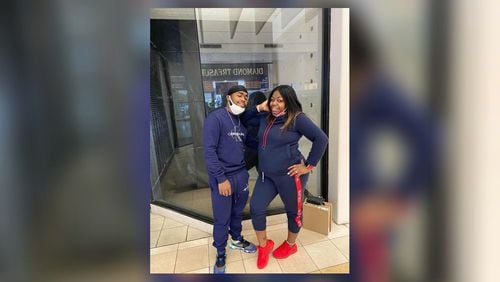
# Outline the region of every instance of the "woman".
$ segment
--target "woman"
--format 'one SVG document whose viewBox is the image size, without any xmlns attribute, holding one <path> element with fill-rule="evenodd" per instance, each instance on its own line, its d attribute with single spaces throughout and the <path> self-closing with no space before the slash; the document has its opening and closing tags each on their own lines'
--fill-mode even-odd
<svg viewBox="0 0 500 282">
<path fill-rule="evenodd" d="M 325 151 L 328 141 L 327 135 L 302 112 L 302 107 L 293 88 L 286 85 L 280 85 L 273 89 L 268 100 L 248 110 L 242 115 L 243 124 L 255 126 L 259 125 L 259 136 L 258 153 L 260 174 L 257 180 L 250 203 L 252 222 L 259 243 L 257 265 L 260 270 L 268 264 L 269 254 L 274 249 L 274 242 L 266 237 L 266 210 L 272 200 L 279 194 L 284 204 L 288 220 L 288 238 L 273 252 L 273 256 L 278 259 L 283 259 L 297 252 L 296 239 L 302 224 L 302 204 L 305 186 L 310 172 L 318 163 Z M 306 159 L 298 149 L 298 141 L 303 136 L 313 142 L 312 147 Z"/>
</svg>

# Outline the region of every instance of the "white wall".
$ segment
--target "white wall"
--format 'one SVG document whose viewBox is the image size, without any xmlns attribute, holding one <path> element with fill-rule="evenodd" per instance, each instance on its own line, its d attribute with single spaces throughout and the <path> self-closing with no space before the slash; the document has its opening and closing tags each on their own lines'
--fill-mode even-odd
<svg viewBox="0 0 500 282">
<path fill-rule="evenodd" d="M 322 65 L 323 61 L 322 54 L 322 18 L 321 9 L 301 9 L 286 26 L 282 26 L 282 17 L 285 13 L 278 13 L 273 22 L 273 42 L 285 46 L 274 53 L 273 65 L 276 77 L 273 83 L 291 85 L 295 90 L 303 108 L 303 112 L 314 122 L 319 126 L 321 125 L 321 109 L 322 105 L 321 92 Z M 308 191 L 315 195 L 321 195 L 320 180 L 321 165 L 319 163 L 316 168 L 310 176 L 307 185 Z M 305 138 L 301 138 L 299 142 L 299 149 L 306 158 L 312 147 L 312 143 Z"/>
<path fill-rule="evenodd" d="M 461 0 L 455 1 L 451 13 L 451 37 L 450 80 L 447 108 L 448 119 L 451 123 L 448 131 L 451 135 L 446 137 L 447 146 L 442 146 L 447 152 L 447 180 L 449 184 L 446 193 L 449 203 L 449 208 L 446 213 L 449 217 L 447 222 L 450 227 L 447 233 L 451 237 L 447 241 L 447 267 L 452 271 L 450 281 L 497 281 L 500 276 L 498 253 L 500 249 L 500 223 L 499 216 L 500 180 L 499 176 L 500 160 L 500 133 L 499 129 L 500 111 L 500 81 L 499 77 L 500 63 L 500 37 L 498 31 L 500 24 L 500 2 L 492 0 L 478 2 Z"/>
<path fill-rule="evenodd" d="M 349 9 L 331 9 L 331 37 L 330 60 L 330 98 L 329 111 L 330 115 L 329 124 L 330 139 L 328 152 L 329 182 L 328 192 L 329 196 L 329 201 L 334 203 L 334 221 L 338 224 L 342 224 L 349 223 Z"/>
</svg>

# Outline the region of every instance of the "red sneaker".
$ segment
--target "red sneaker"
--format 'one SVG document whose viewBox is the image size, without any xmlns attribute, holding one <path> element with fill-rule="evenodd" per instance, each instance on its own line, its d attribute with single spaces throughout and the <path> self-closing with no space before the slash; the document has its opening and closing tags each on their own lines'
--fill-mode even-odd
<svg viewBox="0 0 500 282">
<path fill-rule="evenodd" d="M 273 252 L 273 256 L 278 259 L 282 259 L 286 258 L 291 255 L 297 252 L 297 245 L 295 244 L 292 246 L 290 246 L 286 240 Z"/>
<path fill-rule="evenodd" d="M 263 269 L 267 264 L 269 259 L 269 253 L 273 250 L 274 246 L 274 242 L 272 240 L 268 239 L 266 242 L 266 246 L 265 247 L 257 246 L 258 252 L 257 266 L 259 269 Z"/>
</svg>

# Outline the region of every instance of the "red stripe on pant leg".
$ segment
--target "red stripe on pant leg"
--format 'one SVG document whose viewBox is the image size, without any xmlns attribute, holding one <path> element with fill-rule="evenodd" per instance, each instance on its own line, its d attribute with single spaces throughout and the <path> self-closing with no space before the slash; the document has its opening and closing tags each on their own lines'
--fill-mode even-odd
<svg viewBox="0 0 500 282">
<path fill-rule="evenodd" d="M 300 227 L 302 226 L 301 218 L 302 212 L 302 187 L 301 182 L 299 176 L 295 175 L 294 179 L 297 192 L 297 215 L 295 219 L 296 222 L 299 228 Z"/>
</svg>

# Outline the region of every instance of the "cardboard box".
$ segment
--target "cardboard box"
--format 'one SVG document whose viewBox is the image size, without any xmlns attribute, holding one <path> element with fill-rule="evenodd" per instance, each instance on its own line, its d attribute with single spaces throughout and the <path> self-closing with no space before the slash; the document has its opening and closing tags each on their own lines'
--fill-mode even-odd
<svg viewBox="0 0 500 282">
<path fill-rule="evenodd" d="M 333 207 L 332 203 L 326 202 L 322 205 L 315 205 L 310 203 L 304 202 L 303 207 L 303 228 L 323 234 L 328 235 L 332 228 L 333 212 Z"/>
</svg>

